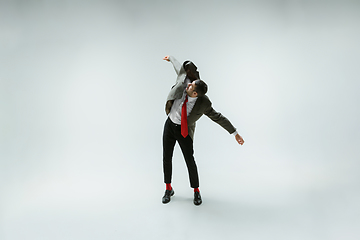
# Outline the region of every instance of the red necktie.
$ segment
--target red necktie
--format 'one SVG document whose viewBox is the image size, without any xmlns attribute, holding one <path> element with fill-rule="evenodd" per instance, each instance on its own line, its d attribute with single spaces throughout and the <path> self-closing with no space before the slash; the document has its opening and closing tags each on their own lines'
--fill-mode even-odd
<svg viewBox="0 0 360 240">
<path fill-rule="evenodd" d="M 187 117 L 187 109 L 186 104 L 188 100 L 187 96 L 187 94 L 184 102 L 182 106 L 181 121 L 181 134 L 185 139 L 188 134 L 188 130 Z"/>
</svg>

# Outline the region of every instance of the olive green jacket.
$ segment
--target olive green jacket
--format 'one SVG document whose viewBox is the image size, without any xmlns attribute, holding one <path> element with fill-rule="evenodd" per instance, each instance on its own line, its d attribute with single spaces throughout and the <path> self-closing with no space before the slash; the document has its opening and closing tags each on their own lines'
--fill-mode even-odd
<svg viewBox="0 0 360 240">
<path fill-rule="evenodd" d="M 198 97 L 193 108 L 188 117 L 188 132 L 191 138 L 194 139 L 194 133 L 197 120 L 204 114 L 212 120 L 217 123 L 221 126 L 231 134 L 237 130 L 235 128 L 227 118 L 220 113 L 215 111 L 212 107 L 212 104 L 209 98 L 205 94 L 204 96 Z M 172 63 L 177 74 L 177 79 L 175 85 L 171 89 L 168 95 L 165 107 L 166 114 L 169 114 L 172 104 L 175 99 L 179 99 L 181 98 L 186 87 L 185 79 L 186 77 L 186 73 L 183 67 L 174 57 L 170 56 L 169 59 L 171 63 Z"/>
</svg>

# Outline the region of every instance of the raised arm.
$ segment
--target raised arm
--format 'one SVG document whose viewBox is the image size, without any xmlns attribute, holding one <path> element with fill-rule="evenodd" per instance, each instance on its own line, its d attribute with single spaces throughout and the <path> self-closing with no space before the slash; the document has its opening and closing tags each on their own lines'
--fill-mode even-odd
<svg viewBox="0 0 360 240">
<path fill-rule="evenodd" d="M 182 66 L 173 56 L 168 56 L 170 55 L 166 56 L 162 59 L 172 63 L 177 75 L 179 75 L 180 70 Z"/>
</svg>

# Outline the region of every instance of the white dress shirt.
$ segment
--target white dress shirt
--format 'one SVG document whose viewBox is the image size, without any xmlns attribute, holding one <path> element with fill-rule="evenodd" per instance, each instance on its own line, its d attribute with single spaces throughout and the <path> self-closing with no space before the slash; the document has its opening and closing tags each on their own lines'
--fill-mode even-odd
<svg viewBox="0 0 360 240">
<path fill-rule="evenodd" d="M 168 116 L 172 122 L 176 124 L 181 125 L 181 119 L 182 107 L 185 100 L 185 97 L 187 94 L 185 90 L 182 97 L 183 98 L 174 100 L 171 110 Z M 192 97 L 188 96 L 188 102 L 186 103 L 187 111 L 187 117 L 190 114 L 194 106 L 197 99 L 197 97 Z"/>
</svg>

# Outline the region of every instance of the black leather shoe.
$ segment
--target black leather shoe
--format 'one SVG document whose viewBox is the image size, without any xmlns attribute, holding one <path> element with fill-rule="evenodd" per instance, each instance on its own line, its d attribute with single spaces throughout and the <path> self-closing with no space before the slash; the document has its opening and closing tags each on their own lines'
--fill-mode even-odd
<svg viewBox="0 0 360 240">
<path fill-rule="evenodd" d="M 195 192 L 194 195 L 194 201 L 193 201 L 195 205 L 199 205 L 203 202 L 202 201 L 201 197 L 200 192 Z"/>
<path fill-rule="evenodd" d="M 162 203 L 166 204 L 166 203 L 170 202 L 171 198 L 171 196 L 175 195 L 174 194 L 174 190 L 173 189 L 171 190 L 166 190 L 164 195 L 162 199 Z"/>
</svg>

